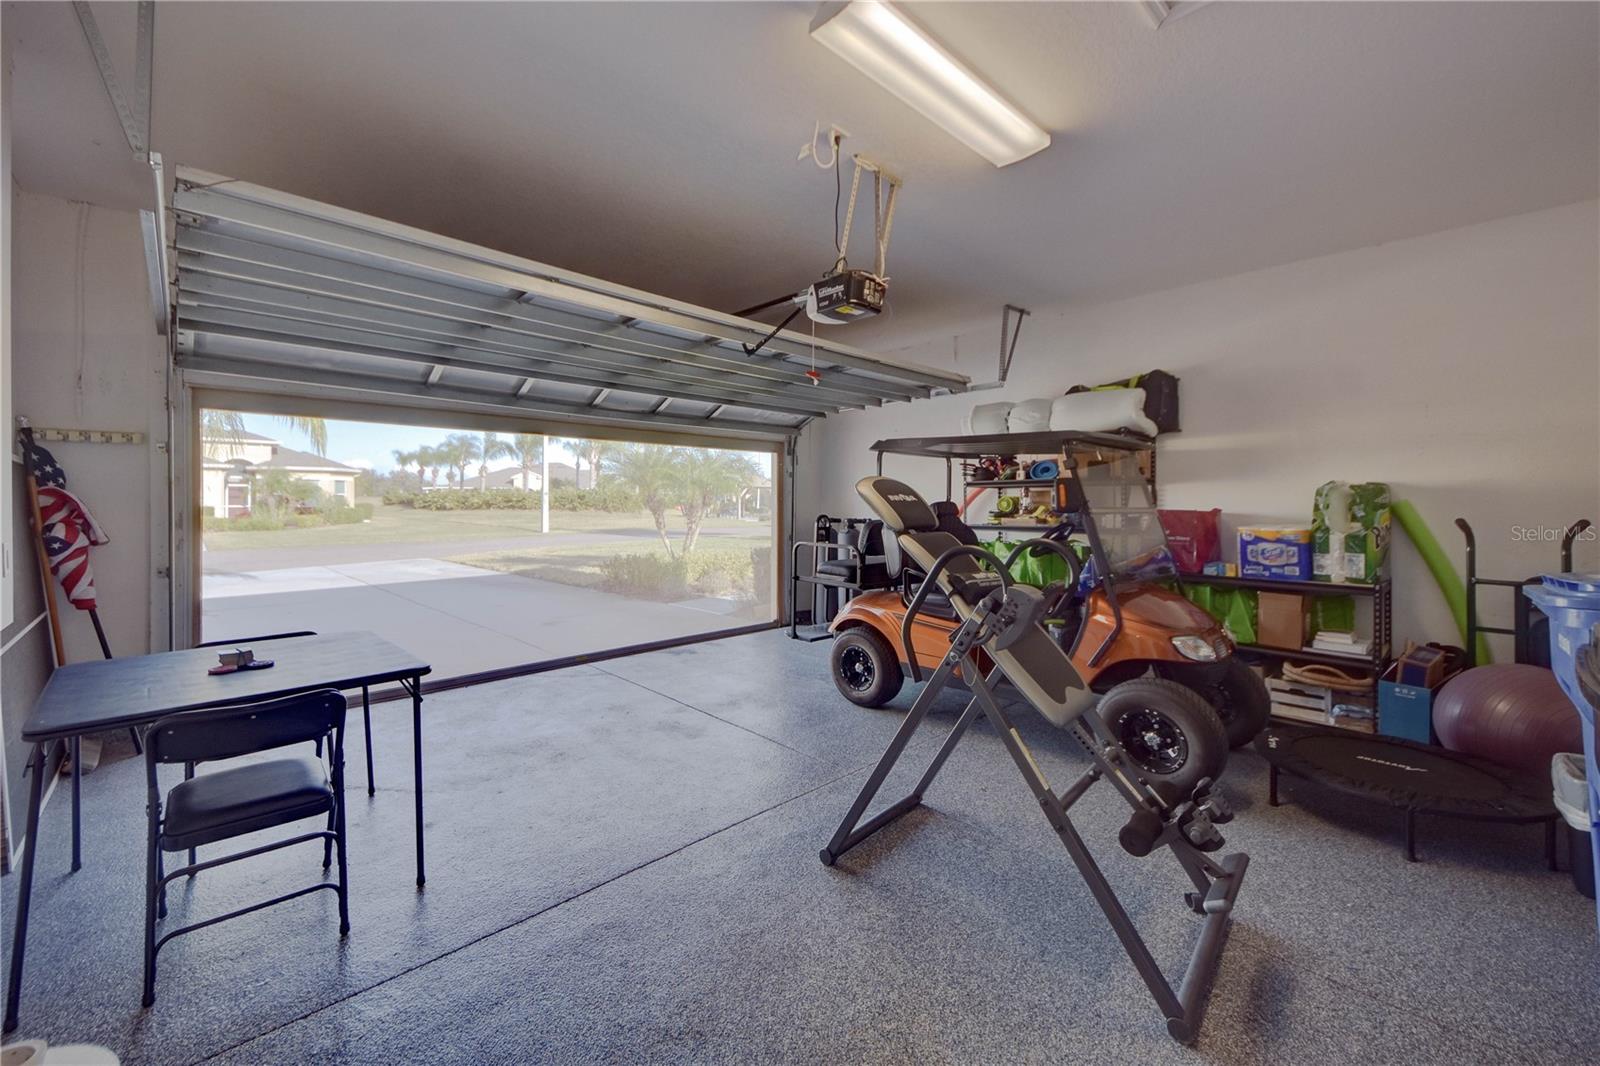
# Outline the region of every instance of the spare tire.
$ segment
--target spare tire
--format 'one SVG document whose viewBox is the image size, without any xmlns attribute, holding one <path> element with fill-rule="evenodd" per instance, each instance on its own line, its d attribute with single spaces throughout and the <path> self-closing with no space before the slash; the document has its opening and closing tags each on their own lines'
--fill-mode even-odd
<svg viewBox="0 0 1600 1066">
<path fill-rule="evenodd" d="M 1160 785 L 1181 797 L 1187 797 L 1203 778 L 1217 779 L 1225 768 L 1229 750 L 1227 733 L 1214 707 L 1197 692 L 1177 682 L 1145 676 L 1118 684 L 1102 697 L 1097 710 L 1108 729 L 1138 773 L 1153 785 Z"/>
</svg>

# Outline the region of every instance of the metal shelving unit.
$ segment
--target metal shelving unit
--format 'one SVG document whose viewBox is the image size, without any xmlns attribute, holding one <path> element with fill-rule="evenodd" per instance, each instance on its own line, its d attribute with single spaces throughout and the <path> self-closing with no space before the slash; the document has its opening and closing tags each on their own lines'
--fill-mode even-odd
<svg viewBox="0 0 1600 1066">
<path fill-rule="evenodd" d="M 1386 569 L 1370 584 L 1282 580 L 1183 574 L 1182 581 L 1219 587 L 1318 596 L 1349 596 L 1370 598 L 1372 602 L 1372 650 L 1365 656 L 1306 649 L 1285 649 L 1260 645 L 1238 645 L 1238 651 L 1251 655 L 1282 660 L 1311 662 L 1337 666 L 1363 668 L 1380 675 L 1390 656 L 1392 640 L 1392 581 Z"/>
<path fill-rule="evenodd" d="M 886 453 L 944 459 L 946 467 L 946 499 L 953 498 L 956 461 L 1000 455 L 1050 455 L 1062 457 L 1070 453 L 1080 468 L 1136 454 L 1141 456 L 1141 472 L 1150 488 L 1152 501 L 1156 500 L 1156 451 L 1154 438 L 1131 431 L 1094 432 L 1041 431 L 1039 432 L 974 435 L 959 437 L 915 438 L 880 440 L 871 446 L 877 457 L 877 473 L 883 474 L 883 460 Z M 1054 485 L 1054 479 L 962 479 L 966 488 L 1046 488 Z"/>
<path fill-rule="evenodd" d="M 1370 599 L 1373 619 L 1373 635 L 1371 652 L 1365 656 L 1311 649 L 1285 649 L 1256 644 L 1238 644 L 1235 649 L 1244 657 L 1287 662 L 1310 663 L 1371 672 L 1375 682 L 1382 675 L 1390 657 L 1392 637 L 1392 583 L 1386 568 L 1372 584 L 1285 580 L 1204 575 L 1184 575 L 1183 580 L 1215 587 L 1291 593 L 1309 596 L 1351 596 Z M 1345 728 L 1359 735 L 1370 735 L 1370 730 L 1335 722 L 1336 728 Z M 1274 713 L 1272 717 L 1277 720 L 1297 723 L 1303 720 Z"/>
</svg>

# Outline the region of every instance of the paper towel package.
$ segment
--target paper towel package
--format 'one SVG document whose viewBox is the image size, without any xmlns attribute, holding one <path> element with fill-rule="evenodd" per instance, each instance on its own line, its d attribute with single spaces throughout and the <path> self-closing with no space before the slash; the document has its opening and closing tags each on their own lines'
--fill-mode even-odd
<svg viewBox="0 0 1600 1066">
<path fill-rule="evenodd" d="M 1127 389 L 1086 391 L 1057 397 L 1052 403 L 1049 430 L 1066 432 L 1106 432 L 1127 429 L 1153 436 L 1158 432 L 1158 426 L 1143 413 L 1146 397 L 1144 389 Z"/>
<path fill-rule="evenodd" d="M 1012 433 L 1031 433 L 1051 430 L 1052 401 L 1048 399 L 1023 400 L 1012 407 L 1007 420 L 1008 431 Z"/>
<path fill-rule="evenodd" d="M 965 435 L 979 435 L 1002 434 L 1007 432 L 1008 417 L 1013 405 L 1008 402 L 976 404 L 965 420 L 964 429 Z"/>
</svg>

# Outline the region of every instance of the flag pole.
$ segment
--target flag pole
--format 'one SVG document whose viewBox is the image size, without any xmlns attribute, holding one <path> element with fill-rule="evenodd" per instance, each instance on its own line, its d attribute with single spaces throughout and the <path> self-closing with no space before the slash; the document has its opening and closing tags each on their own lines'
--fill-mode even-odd
<svg viewBox="0 0 1600 1066">
<path fill-rule="evenodd" d="M 28 492 L 35 552 L 40 572 L 56 667 L 64 665 L 66 660 L 55 592 L 55 582 L 51 573 L 42 533 L 42 514 L 38 497 L 38 484 L 33 471 L 32 455 L 35 447 L 32 430 L 25 419 L 19 417 L 18 435 L 23 447 L 24 471 Z M 90 610 L 90 615 L 104 658 L 113 658 L 97 610 Z M 74 870 L 79 868 L 77 803 L 74 803 Z M 71 745 L 75 782 L 79 774 L 79 745 L 76 737 Z M 136 754 L 143 754 L 142 742 L 136 728 L 130 727 L 129 732 Z"/>
<path fill-rule="evenodd" d="M 92 623 L 105 660 L 113 658 L 104 629 L 96 608 L 88 611 Z"/>
</svg>

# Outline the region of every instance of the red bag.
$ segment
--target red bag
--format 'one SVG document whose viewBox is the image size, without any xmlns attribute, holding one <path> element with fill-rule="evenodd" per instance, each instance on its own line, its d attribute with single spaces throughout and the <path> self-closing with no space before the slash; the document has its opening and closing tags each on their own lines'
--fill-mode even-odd
<svg viewBox="0 0 1600 1066">
<path fill-rule="evenodd" d="M 1220 509 L 1205 511 L 1158 509 L 1158 515 L 1171 551 L 1179 571 L 1183 573 L 1201 573 L 1206 563 L 1220 560 Z"/>
</svg>

